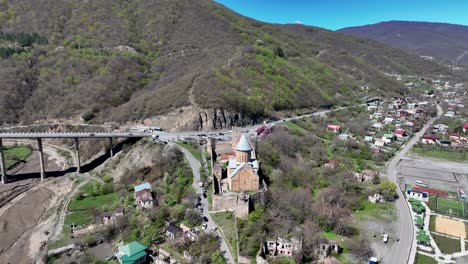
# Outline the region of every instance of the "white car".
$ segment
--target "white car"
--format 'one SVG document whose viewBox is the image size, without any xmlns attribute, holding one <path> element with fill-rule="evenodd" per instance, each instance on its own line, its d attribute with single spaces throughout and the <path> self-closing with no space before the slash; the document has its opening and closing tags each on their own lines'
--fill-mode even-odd
<svg viewBox="0 0 468 264">
<path fill-rule="evenodd" d="M 383 237 L 383 242 L 386 243 L 388 242 L 388 238 L 389 238 L 388 234 L 384 234 Z"/>
<path fill-rule="evenodd" d="M 208 226 L 207 223 L 203 223 L 202 227 L 204 231 Z"/>
<path fill-rule="evenodd" d="M 216 232 L 217 228 L 216 226 L 212 227 L 211 230 L 212 232 Z"/>
</svg>

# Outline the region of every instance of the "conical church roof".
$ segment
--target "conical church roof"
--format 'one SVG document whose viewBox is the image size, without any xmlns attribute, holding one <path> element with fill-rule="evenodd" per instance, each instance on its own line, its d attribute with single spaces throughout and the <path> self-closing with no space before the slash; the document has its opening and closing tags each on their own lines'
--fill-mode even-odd
<svg viewBox="0 0 468 264">
<path fill-rule="evenodd" d="M 246 136 L 243 134 L 240 139 L 236 147 L 237 152 L 238 151 L 242 151 L 246 152 L 247 151 L 251 151 L 252 149 L 252 148 Z"/>
</svg>

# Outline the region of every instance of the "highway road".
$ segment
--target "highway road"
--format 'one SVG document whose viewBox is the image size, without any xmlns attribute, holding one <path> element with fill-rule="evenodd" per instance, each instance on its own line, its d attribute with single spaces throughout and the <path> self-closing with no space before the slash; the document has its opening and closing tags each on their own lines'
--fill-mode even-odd
<svg viewBox="0 0 468 264">
<path fill-rule="evenodd" d="M 416 243 L 415 236 L 414 221 L 411 216 L 410 209 L 400 188 L 397 188 L 399 198 L 396 200 L 395 205 L 398 213 L 399 229 L 399 233 L 397 236 L 399 241 L 395 248 L 383 256 L 383 263 L 389 263 L 402 264 L 407 263 L 411 264 L 414 263 L 416 252 Z M 442 109 L 438 105 L 438 112 L 437 116 L 428 121 L 421 130 L 414 135 L 394 157 L 388 164 L 387 173 L 388 180 L 390 180 L 399 186 L 398 182 L 397 167 L 399 162 L 407 153 L 420 139 L 432 125 L 442 114 Z"/>
<path fill-rule="evenodd" d="M 170 143 L 177 147 L 182 151 L 189 163 L 193 172 L 194 177 L 193 182 L 193 187 L 198 195 L 202 198 L 200 203 L 201 203 L 203 210 L 202 216 L 208 218 L 208 223 L 207 221 L 208 227 L 203 231 L 207 233 L 212 233 L 212 228 L 216 226 L 209 212 L 209 207 L 207 198 L 203 198 L 203 188 L 199 186 L 200 178 L 200 169 L 201 165 L 199 161 L 187 150 L 183 148 L 176 144 Z M 234 264 L 235 262 L 231 252 L 224 238 L 221 234 L 219 230 L 214 233 L 220 238 L 221 246 L 220 244 L 221 250 L 227 262 L 227 263 Z"/>
</svg>

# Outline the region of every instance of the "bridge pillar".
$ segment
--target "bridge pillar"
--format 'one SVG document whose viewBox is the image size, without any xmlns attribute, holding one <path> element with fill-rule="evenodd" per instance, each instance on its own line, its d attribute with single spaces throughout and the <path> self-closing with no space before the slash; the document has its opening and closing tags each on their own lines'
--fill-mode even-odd
<svg viewBox="0 0 468 264">
<path fill-rule="evenodd" d="M 79 146 L 79 142 L 78 138 L 74 138 L 75 146 L 76 163 L 77 165 L 77 173 L 80 173 L 81 172 L 80 155 Z"/>
<path fill-rule="evenodd" d="M 4 153 L 2 138 L 0 138 L 0 162 L 1 178 L 2 184 L 6 184 L 7 180 L 7 175 L 5 162 Z"/>
<path fill-rule="evenodd" d="M 41 177 L 41 181 L 43 181 L 45 177 L 45 171 L 44 156 L 43 149 L 42 140 L 41 138 L 37 138 L 38 146 L 40 161 L 40 169 L 41 169 L 40 173 Z"/>
<path fill-rule="evenodd" d="M 113 141 L 112 137 L 109 137 L 110 145 L 110 156 L 112 159 L 114 155 L 113 150 Z"/>
</svg>

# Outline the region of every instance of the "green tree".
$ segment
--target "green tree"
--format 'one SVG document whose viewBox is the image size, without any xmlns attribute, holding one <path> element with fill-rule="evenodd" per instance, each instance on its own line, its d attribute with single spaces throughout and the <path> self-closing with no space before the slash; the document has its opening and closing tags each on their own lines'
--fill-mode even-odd
<svg viewBox="0 0 468 264">
<path fill-rule="evenodd" d="M 379 189 L 383 197 L 387 200 L 394 200 L 397 194 L 396 189 L 397 191 L 397 185 L 392 182 L 386 179 L 387 180 L 383 180 L 379 185 Z"/>
</svg>

